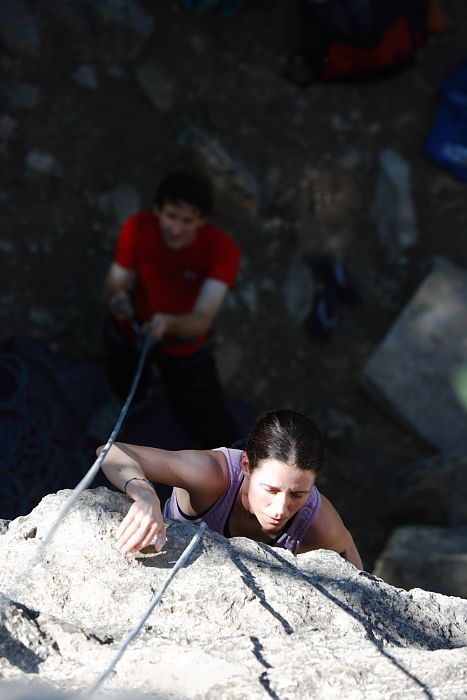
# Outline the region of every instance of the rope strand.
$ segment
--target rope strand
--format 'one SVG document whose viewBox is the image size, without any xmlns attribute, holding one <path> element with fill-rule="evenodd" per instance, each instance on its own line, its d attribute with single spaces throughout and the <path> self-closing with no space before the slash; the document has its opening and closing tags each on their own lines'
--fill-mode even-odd
<svg viewBox="0 0 467 700">
<path fill-rule="evenodd" d="M 93 695 L 99 687 L 108 676 L 122 657 L 131 641 L 137 636 L 153 610 L 163 596 L 170 583 L 180 569 L 187 560 L 206 530 L 207 525 L 203 522 L 199 527 L 197 532 L 177 561 L 152 599 L 150 604 L 143 614 L 135 627 L 126 635 L 112 660 L 99 676 L 83 697 L 88 698 Z"/>
<path fill-rule="evenodd" d="M 137 369 L 129 392 L 118 418 L 114 428 L 106 444 L 98 457 L 88 471 L 75 488 L 56 518 L 40 545 L 35 558 L 32 563 L 32 568 L 39 562 L 59 526 L 61 521 L 65 518 L 80 496 L 83 491 L 90 485 L 98 472 L 103 461 L 113 444 L 119 432 L 135 394 L 143 369 L 148 352 L 154 343 L 154 339 L 148 336 L 144 340 Z"/>
</svg>

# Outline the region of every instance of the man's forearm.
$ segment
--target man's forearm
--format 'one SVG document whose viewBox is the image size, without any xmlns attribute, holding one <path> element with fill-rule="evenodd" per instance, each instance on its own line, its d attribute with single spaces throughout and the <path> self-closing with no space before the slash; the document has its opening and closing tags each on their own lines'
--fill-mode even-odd
<svg viewBox="0 0 467 700">
<path fill-rule="evenodd" d="M 168 315 L 167 330 L 167 334 L 185 338 L 197 337 L 209 331 L 211 325 L 211 321 L 206 315 L 199 313 L 193 312 L 189 314 Z"/>
<path fill-rule="evenodd" d="M 205 333 L 210 329 L 212 322 L 210 317 L 202 313 L 192 312 L 193 313 L 176 315 L 161 313 L 155 314 L 145 327 L 146 331 L 158 340 L 162 340 L 166 336 L 170 335 L 185 339 L 195 338 Z"/>
</svg>

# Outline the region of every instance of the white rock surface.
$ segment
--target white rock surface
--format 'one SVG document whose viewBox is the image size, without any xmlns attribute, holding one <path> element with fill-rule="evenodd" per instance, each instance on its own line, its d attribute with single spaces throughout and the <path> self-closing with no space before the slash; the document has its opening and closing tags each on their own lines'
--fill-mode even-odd
<svg viewBox="0 0 467 700">
<path fill-rule="evenodd" d="M 464 698 L 467 676 L 467 601 L 415 590 L 408 592 L 395 589 L 369 574 L 360 572 L 332 552 L 320 551 L 298 556 L 244 539 L 229 540 L 208 532 L 186 565 L 174 579 L 140 635 L 133 642 L 105 684 L 105 689 L 149 692 L 155 697 L 210 699 L 324 698 Z M 130 502 L 125 496 L 101 488 L 86 492 L 58 532 L 32 575 L 29 562 L 69 492 L 48 495 L 29 515 L 12 521 L 0 540 L 0 588 L 5 595 L 0 623 L 0 676 L 5 679 L 41 680 L 63 690 L 87 689 L 114 654 L 122 637 L 136 622 L 193 534 L 194 527 L 170 523 L 167 549 L 157 556 L 151 548 L 136 556 L 125 556 L 114 549 L 114 533 Z"/>
</svg>

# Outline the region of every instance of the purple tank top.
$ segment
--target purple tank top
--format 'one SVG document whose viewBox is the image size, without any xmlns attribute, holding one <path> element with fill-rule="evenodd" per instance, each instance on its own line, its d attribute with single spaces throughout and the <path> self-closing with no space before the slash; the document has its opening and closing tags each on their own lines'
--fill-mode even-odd
<svg viewBox="0 0 467 700">
<path fill-rule="evenodd" d="M 229 482 L 226 491 L 210 509 L 200 516 L 196 517 L 187 517 L 179 510 L 175 488 L 164 508 L 164 515 L 171 519 L 182 522 L 195 524 L 206 523 L 210 530 L 224 535 L 225 526 L 230 514 L 243 479 L 243 474 L 241 466 L 241 460 L 242 450 L 225 448 L 217 448 L 226 456 L 228 467 L 228 476 Z M 288 527 L 277 540 L 271 542 L 271 546 L 282 547 L 295 553 L 319 510 L 321 501 L 318 489 L 314 485 L 307 500 L 297 513 Z"/>
</svg>

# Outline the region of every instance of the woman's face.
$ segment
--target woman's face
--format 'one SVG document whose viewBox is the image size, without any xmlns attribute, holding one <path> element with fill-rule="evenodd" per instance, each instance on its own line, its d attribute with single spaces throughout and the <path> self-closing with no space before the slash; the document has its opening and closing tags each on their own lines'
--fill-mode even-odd
<svg viewBox="0 0 467 700">
<path fill-rule="evenodd" d="M 304 505 L 315 482 L 316 474 L 309 470 L 301 470 L 284 462 L 273 459 L 260 460 L 253 472 L 250 472 L 247 459 L 244 463 L 244 470 L 248 483 L 247 495 L 249 511 L 255 515 L 264 531 L 273 534 L 281 529 L 290 518 Z"/>
</svg>

